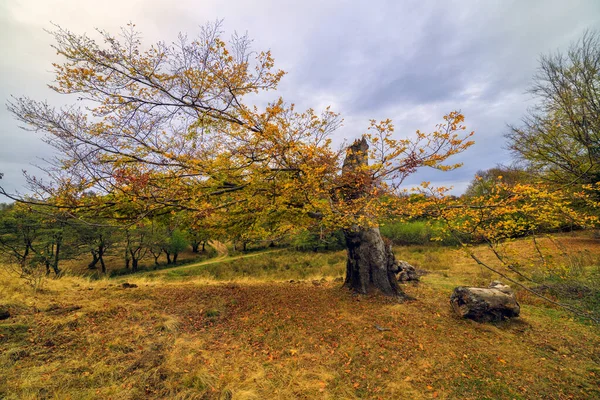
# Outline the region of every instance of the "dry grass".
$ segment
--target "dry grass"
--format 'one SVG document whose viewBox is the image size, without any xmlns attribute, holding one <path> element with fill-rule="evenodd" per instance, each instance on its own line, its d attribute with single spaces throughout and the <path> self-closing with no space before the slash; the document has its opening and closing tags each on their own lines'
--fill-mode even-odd
<svg viewBox="0 0 600 400">
<path fill-rule="evenodd" d="M 400 256 L 431 271 L 419 285 L 406 285 L 405 291 L 417 300 L 401 304 L 378 296 L 358 297 L 340 288 L 337 278 L 344 268 L 341 253 L 317 254 L 273 254 L 277 265 L 310 262 L 308 275 L 300 276 L 295 267 L 271 269 L 272 276 L 259 271 L 274 263 L 265 257 L 237 260 L 238 271 L 258 272 L 260 278 L 235 279 L 234 265 L 224 265 L 221 277 L 216 279 L 209 273 L 135 277 L 95 281 L 74 277 L 47 281 L 43 291 L 34 294 L 6 275 L 1 276 L 0 303 L 8 305 L 14 317 L 0 322 L 0 398 L 15 399 L 295 399 L 420 399 L 424 398 L 505 399 L 584 399 L 600 397 L 600 339 L 597 328 L 573 319 L 570 315 L 519 293 L 523 316 L 515 321 L 492 324 L 480 324 L 454 317 L 447 302 L 453 286 L 490 281 L 470 260 L 450 249 L 399 248 Z M 600 244 L 577 238 L 570 245 L 600 255 Z M 123 289 L 121 282 L 135 283 L 138 288 Z M 389 329 L 381 332 L 375 325 Z M 285 278 L 294 282 L 276 281 Z"/>
</svg>

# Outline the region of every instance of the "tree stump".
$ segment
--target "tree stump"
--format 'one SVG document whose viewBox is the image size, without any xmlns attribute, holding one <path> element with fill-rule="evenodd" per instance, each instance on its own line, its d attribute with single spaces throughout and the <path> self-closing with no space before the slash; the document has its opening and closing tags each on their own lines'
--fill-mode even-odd
<svg viewBox="0 0 600 400">
<path fill-rule="evenodd" d="M 390 242 L 386 243 L 381 235 L 378 226 L 361 226 L 355 225 L 343 231 L 347 247 L 346 276 L 344 286 L 364 295 L 374 289 L 386 295 L 404 297 L 395 276 L 395 259 Z M 368 152 L 369 146 L 364 135 L 361 140 L 356 140 L 352 145 L 348 147 L 342 170 L 342 177 L 344 184 L 341 193 L 342 198 L 349 204 L 370 194 L 373 188 L 373 181 L 369 171 L 365 168 L 368 164 Z M 358 213 L 355 217 L 362 217 Z"/>
<path fill-rule="evenodd" d="M 508 286 L 497 281 L 493 281 L 488 288 L 470 287 L 456 287 L 450 299 L 450 302 L 454 310 L 459 316 L 481 322 L 501 321 L 505 318 L 517 317 L 520 313 L 520 308 L 513 290 Z"/>
</svg>

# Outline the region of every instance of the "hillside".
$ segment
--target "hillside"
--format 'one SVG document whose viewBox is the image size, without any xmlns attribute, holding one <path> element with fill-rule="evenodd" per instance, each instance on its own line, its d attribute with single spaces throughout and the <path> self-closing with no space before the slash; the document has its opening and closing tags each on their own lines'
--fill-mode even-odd
<svg viewBox="0 0 600 400">
<path fill-rule="evenodd" d="M 313 254 L 284 251 L 254 257 L 98 281 L 72 276 L 47 281 L 43 290 L 36 294 L 3 273 L 0 303 L 6 305 L 14 316 L 0 323 L 0 399 L 59 399 L 289 399 L 293 398 L 354 399 L 362 398 L 383 399 L 459 398 L 470 399 L 586 399 L 600 397 L 600 338 L 596 327 L 521 291 L 518 296 L 522 307 L 521 319 L 494 324 L 481 324 L 454 317 L 447 301 L 454 285 L 484 284 L 494 278 L 454 249 L 442 248 L 405 247 L 397 249 L 397 255 L 430 271 L 419 284 L 402 286 L 415 300 L 402 303 L 378 296 L 360 297 L 340 288 L 344 253 Z M 564 243 L 597 261 L 600 250 L 598 240 L 579 237 L 565 239 Z M 123 288 L 125 281 L 138 287 Z"/>
</svg>

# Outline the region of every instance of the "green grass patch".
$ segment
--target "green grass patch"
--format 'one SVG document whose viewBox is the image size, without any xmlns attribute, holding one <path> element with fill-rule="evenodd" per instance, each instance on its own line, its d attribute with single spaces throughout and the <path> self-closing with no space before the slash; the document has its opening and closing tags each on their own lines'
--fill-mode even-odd
<svg viewBox="0 0 600 400">
<path fill-rule="evenodd" d="M 285 251 L 243 258 L 235 260 L 219 262 L 172 270 L 165 273 L 165 279 L 178 280 L 193 277 L 222 281 L 249 278 L 261 280 L 297 280 L 321 277 L 336 277 L 344 273 L 345 263 L 345 251 L 321 253 Z"/>
</svg>

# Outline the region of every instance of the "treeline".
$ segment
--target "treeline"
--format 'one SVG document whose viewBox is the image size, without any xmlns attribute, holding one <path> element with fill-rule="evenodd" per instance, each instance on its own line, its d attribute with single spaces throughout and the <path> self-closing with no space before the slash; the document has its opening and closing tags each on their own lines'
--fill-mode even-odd
<svg viewBox="0 0 600 400">
<path fill-rule="evenodd" d="M 59 276 L 63 270 L 62 265 L 64 261 L 76 259 L 85 264 L 89 270 L 96 270 L 104 274 L 108 272 L 107 257 L 111 258 L 113 272 L 120 269 L 133 272 L 139 270 L 141 260 L 152 260 L 153 265 L 157 267 L 162 264 L 170 265 L 177 264 L 179 255 L 188 248 L 197 254 L 207 254 L 208 231 L 193 225 L 180 215 L 170 214 L 137 221 L 120 220 L 113 218 L 76 218 L 72 215 L 49 206 L 32 206 L 18 203 L 7 205 L 3 203 L 0 207 L 0 249 L 4 264 L 16 266 L 22 275 L 35 275 L 42 270 L 47 275 L 53 274 Z"/>
<path fill-rule="evenodd" d="M 34 278 L 43 275 L 61 276 L 66 261 L 73 260 L 87 270 L 103 274 L 120 274 L 137 271 L 143 268 L 158 268 L 178 264 L 181 252 L 190 251 L 197 257 L 213 257 L 217 253 L 208 241 L 219 241 L 229 248 L 228 252 L 247 251 L 276 246 L 288 246 L 300 251 L 338 250 L 345 248 L 342 231 L 328 232 L 316 225 L 311 228 L 290 232 L 286 235 L 276 234 L 249 213 L 243 218 L 238 215 L 231 219 L 215 221 L 210 218 L 200 218 L 193 213 L 182 211 L 172 211 L 141 219 L 124 218 L 125 213 L 114 210 L 102 217 L 78 216 L 55 207 L 51 204 L 34 206 L 23 203 L 0 204 L 0 263 L 13 268 L 24 278 Z"/>
</svg>

